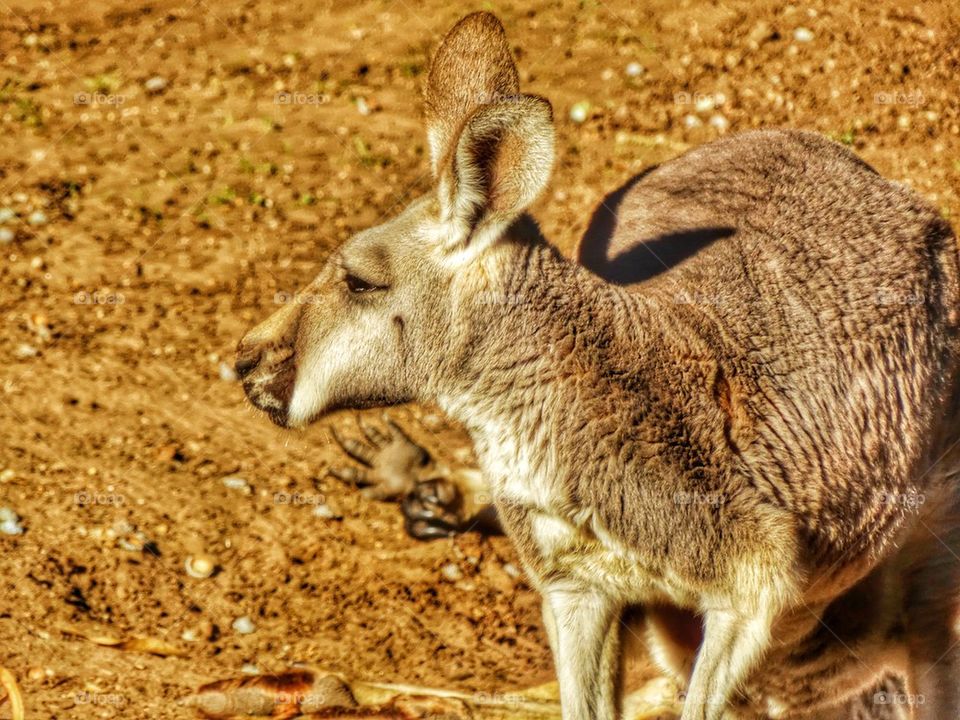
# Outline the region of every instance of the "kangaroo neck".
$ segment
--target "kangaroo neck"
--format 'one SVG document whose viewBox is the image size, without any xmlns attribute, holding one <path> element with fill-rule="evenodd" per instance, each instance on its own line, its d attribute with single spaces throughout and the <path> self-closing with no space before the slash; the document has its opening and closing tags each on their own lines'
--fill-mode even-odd
<svg viewBox="0 0 960 720">
<path fill-rule="evenodd" d="M 500 260 L 503 271 L 488 274 L 495 278 L 482 286 L 464 314 L 469 317 L 446 363 L 435 399 L 444 411 L 464 425 L 475 442 L 482 465 L 489 466 L 491 457 L 516 442 L 516 453 L 532 452 L 531 463 L 548 463 L 554 430 L 571 422 L 579 413 L 587 423 L 592 400 L 613 392 L 622 374 L 635 371 L 636 359 L 649 356 L 644 347 L 649 344 L 645 318 L 651 313 L 644 300 L 605 282 L 561 255 L 545 242 L 511 243 Z M 513 464 L 528 462 L 516 457 Z"/>
</svg>

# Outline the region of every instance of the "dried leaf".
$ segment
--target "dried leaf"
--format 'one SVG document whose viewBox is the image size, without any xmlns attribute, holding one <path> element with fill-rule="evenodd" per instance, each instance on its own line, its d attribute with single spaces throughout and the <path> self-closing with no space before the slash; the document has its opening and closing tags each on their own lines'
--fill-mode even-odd
<svg viewBox="0 0 960 720">
<path fill-rule="evenodd" d="M 85 639 L 98 645 L 111 647 L 119 645 L 123 642 L 122 638 L 103 628 L 90 624 L 92 625 L 79 625 L 61 626 L 60 631 L 68 635 Z"/>
<path fill-rule="evenodd" d="M 310 712 L 332 708 L 347 710 L 356 706 L 356 702 L 347 686 L 334 675 L 320 675 L 309 670 L 293 670 L 281 673 L 217 681 L 201 686 L 196 693 L 181 700 L 182 705 L 195 708 L 206 718 L 226 718 L 236 716 L 256 716 L 286 719 Z"/>
<path fill-rule="evenodd" d="M 125 651 L 146 653 L 164 657 L 172 656 L 177 657 L 186 657 L 189 653 L 177 647 L 160 639 L 136 636 L 125 637 L 119 636 L 108 630 L 96 625 L 74 625 L 72 626 L 63 626 L 59 629 L 66 634 L 82 638 L 101 646 L 114 648 Z"/>
</svg>

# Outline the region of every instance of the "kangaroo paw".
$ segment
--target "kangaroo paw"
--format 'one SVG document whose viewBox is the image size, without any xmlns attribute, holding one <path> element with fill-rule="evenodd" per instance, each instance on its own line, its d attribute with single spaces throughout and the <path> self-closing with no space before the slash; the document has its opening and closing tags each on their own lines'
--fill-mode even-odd
<svg viewBox="0 0 960 720">
<path fill-rule="evenodd" d="M 418 483 L 403 499 L 402 506 L 407 532 L 413 537 L 425 540 L 452 536 L 461 531 L 463 520 L 460 514 L 462 506 L 462 496 L 457 486 L 448 480 L 442 479 L 432 479 Z"/>
<path fill-rule="evenodd" d="M 336 430 L 332 431 L 334 440 L 347 456 L 359 463 L 361 467 L 332 468 L 330 474 L 337 478 L 363 488 L 363 494 L 370 499 L 379 500 L 395 499 L 408 493 L 415 487 L 423 470 L 431 461 L 430 454 L 421 446 L 416 443 L 391 419 L 385 418 L 386 431 L 361 419 L 357 423 L 365 439 L 343 436 Z"/>
</svg>

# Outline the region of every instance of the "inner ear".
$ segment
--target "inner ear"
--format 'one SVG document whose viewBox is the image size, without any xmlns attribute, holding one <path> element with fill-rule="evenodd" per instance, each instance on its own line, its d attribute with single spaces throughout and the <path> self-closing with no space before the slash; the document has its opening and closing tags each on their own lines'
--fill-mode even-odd
<svg viewBox="0 0 960 720">
<path fill-rule="evenodd" d="M 480 134 L 466 133 L 450 173 L 456 178 L 452 184 L 453 190 L 462 189 L 468 182 L 473 182 L 476 196 L 473 206 L 474 216 L 468 219 L 473 223 L 479 222 L 483 213 L 509 212 L 517 205 L 520 192 L 520 183 L 511 171 L 521 165 L 524 149 L 524 143 L 517 134 L 504 127 L 495 126 Z M 463 177 L 471 169 L 471 177 Z"/>
<path fill-rule="evenodd" d="M 523 194 L 525 185 L 531 179 L 524 174 L 524 154 L 529 149 L 517 133 L 510 132 L 500 132 L 497 137 L 488 139 L 481 151 L 488 152 L 486 177 L 488 194 L 487 205 L 489 211 L 495 213 L 513 213 L 518 207 L 526 205 Z"/>
<path fill-rule="evenodd" d="M 546 100 L 533 96 L 520 96 L 516 99 L 481 107 L 470 119 L 461 132 L 454 155 L 441 170 L 438 192 L 443 220 L 453 228 L 451 243 L 472 242 L 476 230 L 503 229 L 517 218 L 536 198 L 548 181 L 552 165 L 554 137 L 551 108 Z"/>
</svg>

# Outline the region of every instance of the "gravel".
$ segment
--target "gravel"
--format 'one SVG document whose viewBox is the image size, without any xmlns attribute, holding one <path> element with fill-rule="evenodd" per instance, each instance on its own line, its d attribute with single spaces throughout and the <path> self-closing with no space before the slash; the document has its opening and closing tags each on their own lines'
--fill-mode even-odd
<svg viewBox="0 0 960 720">
<path fill-rule="evenodd" d="M 455 582 L 463 578 L 463 573 L 457 564 L 453 563 L 448 563 L 441 568 L 441 573 L 444 578 L 452 582 Z"/>
<path fill-rule="evenodd" d="M 158 76 L 153 76 L 147 80 L 144 84 L 146 90 L 151 93 L 158 93 L 164 90 L 167 86 L 168 82 L 165 78 Z"/>
<path fill-rule="evenodd" d="M 570 110 L 569 116 L 572 121 L 576 123 L 582 123 L 589 117 L 590 105 L 588 101 L 582 101 L 573 105 Z"/>
<path fill-rule="evenodd" d="M 7 535 L 18 535 L 23 534 L 24 528 L 18 515 L 11 508 L 5 507 L 0 507 L 0 533 Z"/>
<path fill-rule="evenodd" d="M 312 513 L 315 517 L 326 520 L 338 519 L 341 516 L 327 504 L 323 503 L 315 506 Z"/>
<path fill-rule="evenodd" d="M 226 362 L 219 362 L 218 373 L 221 380 L 227 382 L 234 382 L 238 381 L 238 377 L 233 367 Z"/>
<path fill-rule="evenodd" d="M 14 354 L 17 359 L 27 359 L 38 356 L 39 352 L 38 349 L 31 345 L 24 343 L 22 343 L 15 348 Z"/>
<path fill-rule="evenodd" d="M 245 635 L 255 633 L 256 628 L 252 620 L 247 616 L 241 616 L 234 620 L 232 624 L 233 630 L 239 634 Z"/>
<path fill-rule="evenodd" d="M 249 494 L 251 492 L 251 488 L 248 482 L 244 478 L 237 476 L 229 476 L 222 479 L 222 483 L 227 489 L 236 490 Z"/>
</svg>

